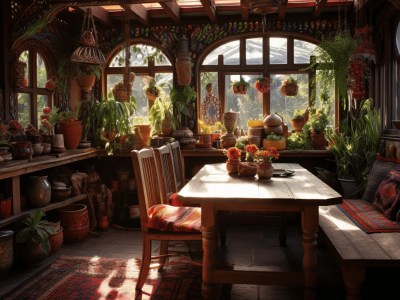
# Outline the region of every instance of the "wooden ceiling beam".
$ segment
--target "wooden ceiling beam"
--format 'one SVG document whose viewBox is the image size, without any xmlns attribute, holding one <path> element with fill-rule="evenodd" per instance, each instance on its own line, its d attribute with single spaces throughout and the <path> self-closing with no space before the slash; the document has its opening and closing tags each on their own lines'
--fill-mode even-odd
<svg viewBox="0 0 400 300">
<path fill-rule="evenodd" d="M 176 1 L 177 0 L 172 0 L 170 1 L 165 1 L 161 2 L 161 0 L 159 3 L 163 9 L 164 9 L 167 14 L 175 23 L 179 24 L 181 20 L 180 15 L 180 8 Z"/>
<path fill-rule="evenodd" d="M 215 1 L 213 0 L 201 0 L 201 2 L 209 18 L 213 23 L 217 22 L 216 10 L 215 5 Z"/>
<path fill-rule="evenodd" d="M 137 4 L 125 5 L 121 4 L 121 7 L 123 7 L 125 11 L 128 16 L 138 20 L 143 24 L 147 26 L 149 26 L 149 21 L 148 12 L 146 8 L 142 5 L 141 4 Z"/>
<path fill-rule="evenodd" d="M 91 8 L 92 14 L 95 20 L 104 25 L 108 27 L 111 27 L 112 25 L 112 21 L 110 15 L 110 14 L 108 11 L 101 7 L 74 7 L 77 9 L 83 11 L 83 13 L 85 13 L 87 8 Z"/>
<path fill-rule="evenodd" d="M 278 8 L 278 18 L 281 20 L 283 20 L 285 17 L 287 9 L 288 1 L 289 0 L 284 0 L 282 1 L 281 2 L 281 3 Z"/>
<path fill-rule="evenodd" d="M 316 4 L 313 16 L 314 18 L 318 18 L 320 15 L 324 6 L 326 5 L 328 0 L 316 0 Z"/>
</svg>

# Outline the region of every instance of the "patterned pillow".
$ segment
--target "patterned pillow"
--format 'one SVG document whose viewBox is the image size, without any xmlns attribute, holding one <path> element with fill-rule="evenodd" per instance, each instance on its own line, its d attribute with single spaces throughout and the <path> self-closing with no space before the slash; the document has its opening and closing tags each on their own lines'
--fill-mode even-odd
<svg viewBox="0 0 400 300">
<path fill-rule="evenodd" d="M 163 204 L 158 204 L 151 207 L 148 212 L 149 216 L 148 223 L 148 227 L 151 228 L 163 231 L 178 232 L 201 232 L 201 208 L 197 207 L 179 207 Z"/>
<path fill-rule="evenodd" d="M 368 176 L 368 180 L 366 188 L 362 196 L 362 199 L 368 202 L 373 203 L 377 189 L 379 185 L 389 171 L 395 167 L 395 163 L 376 160 L 373 165 L 372 169 L 369 175 Z"/>
<path fill-rule="evenodd" d="M 396 170 L 391 170 L 380 184 L 376 193 L 374 203 L 373 203 L 376 208 L 381 211 L 390 219 L 396 221 L 400 221 L 400 172 Z"/>
</svg>

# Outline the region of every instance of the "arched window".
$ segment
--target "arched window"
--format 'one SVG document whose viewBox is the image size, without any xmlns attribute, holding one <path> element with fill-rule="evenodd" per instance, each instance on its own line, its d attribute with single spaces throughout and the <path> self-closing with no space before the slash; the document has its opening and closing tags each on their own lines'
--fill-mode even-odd
<svg viewBox="0 0 400 300">
<path fill-rule="evenodd" d="M 48 106 L 52 107 L 52 92 L 46 89 L 45 85 L 47 81 L 52 74 L 49 60 L 49 56 L 46 50 L 41 49 L 37 42 L 28 42 L 23 45 L 22 49 L 17 56 L 17 61 L 20 62 L 25 63 L 24 70 L 24 80 L 19 84 L 15 84 L 15 96 L 17 107 L 16 111 L 18 120 L 25 128 L 28 124 L 32 124 L 37 128 L 41 127 L 39 117 L 41 114 L 44 107 Z"/>
<path fill-rule="evenodd" d="M 136 98 L 136 111 L 138 116 L 147 116 L 149 108 L 148 101 L 145 94 L 146 81 L 144 80 L 145 76 L 150 76 L 154 78 L 157 86 L 159 86 L 163 88 L 167 95 L 169 95 L 169 88 L 173 83 L 173 67 L 170 60 L 162 50 L 153 45 L 142 43 L 129 45 L 130 60 L 129 69 L 130 72 L 134 72 L 136 76 L 130 93 Z M 115 84 L 123 81 L 126 64 L 126 56 L 127 52 L 125 48 L 120 50 L 110 58 L 105 71 L 106 88 L 107 98 L 113 97 L 112 90 Z"/>
<path fill-rule="evenodd" d="M 199 78 L 200 96 L 198 100 L 198 113 L 200 120 L 206 113 L 204 103 L 207 83 L 212 83 L 214 93 L 219 99 L 220 116 L 226 111 L 234 111 L 239 112 L 238 127 L 247 131 L 247 119 L 260 119 L 266 114 L 277 112 L 282 115 L 286 123 L 291 126 L 289 121 L 297 109 L 304 109 L 308 107 L 311 95 L 311 79 L 312 73 L 306 69 L 310 64 L 310 57 L 317 44 L 290 36 L 255 36 L 245 37 L 227 41 L 205 52 L 203 56 L 199 58 Z M 283 96 L 280 91 L 281 84 L 289 75 L 298 81 L 299 91 L 297 95 L 293 97 Z M 246 94 L 235 94 L 232 89 L 232 82 L 242 79 L 248 83 L 249 87 Z M 258 92 L 254 85 L 258 78 L 270 78 L 270 91 L 266 93 Z M 209 111 L 214 112 L 215 106 Z"/>
</svg>

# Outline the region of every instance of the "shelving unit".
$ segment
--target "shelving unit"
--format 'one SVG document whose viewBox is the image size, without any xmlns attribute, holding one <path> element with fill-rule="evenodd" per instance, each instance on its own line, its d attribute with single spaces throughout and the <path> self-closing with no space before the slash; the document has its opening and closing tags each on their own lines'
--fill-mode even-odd
<svg viewBox="0 0 400 300">
<path fill-rule="evenodd" d="M 90 148 L 88 149 L 68 150 L 59 154 L 49 155 L 45 155 L 34 157 L 31 161 L 25 160 L 15 160 L 3 163 L 5 164 L 0 167 L 0 180 L 11 181 L 6 183 L 7 187 L 11 183 L 12 211 L 12 215 L 6 219 L 0 220 L 0 228 L 10 224 L 24 217 L 34 210 L 34 208 L 30 208 L 22 210 L 21 203 L 21 186 L 20 177 L 24 175 L 42 170 L 49 169 L 98 156 L 96 150 Z M 83 194 L 58 202 L 52 202 L 40 209 L 44 211 L 50 211 L 87 198 L 87 194 Z"/>
</svg>

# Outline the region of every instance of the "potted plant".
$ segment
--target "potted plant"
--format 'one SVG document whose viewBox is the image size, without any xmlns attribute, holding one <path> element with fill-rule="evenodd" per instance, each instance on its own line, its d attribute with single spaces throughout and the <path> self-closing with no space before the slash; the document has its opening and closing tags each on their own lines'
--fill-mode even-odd
<svg viewBox="0 0 400 300">
<path fill-rule="evenodd" d="M 152 128 L 147 117 L 140 116 L 136 116 L 133 118 L 134 138 L 134 148 L 138 150 L 147 147 L 149 144 Z"/>
<path fill-rule="evenodd" d="M 333 131 L 328 134 L 327 138 L 330 143 L 330 149 L 333 153 L 335 157 L 337 176 L 343 188 L 349 181 L 353 183 L 354 190 L 350 191 L 344 191 L 344 197 L 357 196 L 359 192 L 363 190 L 365 186 L 367 177 L 371 169 L 377 153 L 379 149 L 379 138 L 381 130 L 381 119 L 379 110 L 373 107 L 373 99 L 368 99 L 363 101 L 358 118 L 352 118 L 350 115 L 341 122 L 340 131 L 335 132 Z"/>
<path fill-rule="evenodd" d="M 298 132 L 302 131 L 302 129 L 308 120 L 308 109 L 304 110 L 305 109 L 296 109 L 293 114 L 291 121 L 291 124 L 294 131 Z"/>
<path fill-rule="evenodd" d="M 296 79 L 289 75 L 282 83 L 281 87 L 280 88 L 281 94 L 285 96 L 296 96 L 298 93 L 298 83 Z"/>
<path fill-rule="evenodd" d="M 125 80 L 121 82 L 116 83 L 113 88 L 112 92 L 114 99 L 120 102 L 125 102 L 129 100 L 132 96 L 130 96 L 130 95 L 134 80 L 136 76 L 134 72 L 130 72 L 128 75 L 128 80 Z"/>
<path fill-rule="evenodd" d="M 287 149 L 290 150 L 307 150 L 312 149 L 312 147 L 311 142 L 307 133 L 302 131 L 298 131 L 300 132 L 293 132 L 287 139 Z"/>
<path fill-rule="evenodd" d="M 132 132 L 131 119 L 135 110 L 135 101 L 121 102 L 112 99 L 104 100 L 96 102 L 89 113 L 85 128 L 86 134 L 92 133 L 95 142 L 104 141 L 105 143 L 105 148 L 108 154 L 112 154 L 112 150 L 110 142 L 114 140 L 116 137 L 130 134 Z"/>
<path fill-rule="evenodd" d="M 263 141 L 263 148 L 266 149 L 272 147 L 276 148 L 278 150 L 282 150 L 286 149 L 286 138 L 282 135 L 278 135 L 274 133 L 270 133 L 272 134 L 267 135 Z"/>
<path fill-rule="evenodd" d="M 54 227 L 43 220 L 45 213 L 39 210 L 35 210 L 29 214 L 26 218 L 16 222 L 16 231 L 17 255 L 18 259 L 28 264 L 33 265 L 41 263 L 49 254 L 51 249 L 50 250 L 49 234 L 54 234 L 56 231 Z"/>
<path fill-rule="evenodd" d="M 154 132 L 161 136 L 171 136 L 174 129 L 173 117 L 172 110 L 172 104 L 169 100 L 166 94 L 161 90 L 160 96 L 155 99 L 154 103 L 151 107 L 148 114 L 149 116 L 149 121 L 152 127 L 153 134 Z"/>
<path fill-rule="evenodd" d="M 156 85 L 156 82 L 154 78 L 150 76 L 144 76 L 143 79 L 145 83 L 144 91 L 145 91 L 146 96 L 149 101 L 155 101 L 156 98 L 159 97 L 161 90 L 161 88 Z"/>
<path fill-rule="evenodd" d="M 270 87 L 271 81 L 268 77 L 261 77 L 263 78 L 258 78 L 255 83 L 254 86 L 259 92 L 263 93 L 267 93 L 270 91 Z"/>
<path fill-rule="evenodd" d="M 193 88 L 189 86 L 182 86 L 178 87 L 173 87 L 175 88 L 170 87 L 170 97 L 173 108 L 173 123 L 175 124 L 175 128 L 180 128 L 186 125 L 184 123 L 183 117 L 191 118 L 194 111 L 197 94 Z"/>
<path fill-rule="evenodd" d="M 249 83 L 245 81 L 241 76 L 240 79 L 240 80 L 232 82 L 232 87 L 234 94 L 246 94 L 247 92 L 247 90 L 250 85 Z"/>
</svg>

